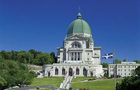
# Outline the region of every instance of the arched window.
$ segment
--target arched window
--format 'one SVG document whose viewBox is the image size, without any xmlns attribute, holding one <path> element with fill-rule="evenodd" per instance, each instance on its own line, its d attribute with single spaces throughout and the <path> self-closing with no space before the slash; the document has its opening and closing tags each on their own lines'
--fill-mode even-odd
<svg viewBox="0 0 140 90">
<path fill-rule="evenodd" d="M 79 42 L 76 42 L 72 43 L 72 48 L 81 48 L 81 44 Z"/>
<path fill-rule="evenodd" d="M 76 75 L 79 75 L 79 68 L 76 68 Z"/>
<path fill-rule="evenodd" d="M 55 68 L 55 75 L 58 75 L 58 68 Z"/>
<path fill-rule="evenodd" d="M 83 71 L 83 75 L 86 76 L 87 76 L 87 70 L 84 66 Z"/>
<path fill-rule="evenodd" d="M 69 68 L 69 76 L 72 76 L 73 75 L 73 71 L 72 68 Z"/>
<path fill-rule="evenodd" d="M 62 75 L 65 75 L 65 70 L 66 69 L 62 68 Z"/>
</svg>

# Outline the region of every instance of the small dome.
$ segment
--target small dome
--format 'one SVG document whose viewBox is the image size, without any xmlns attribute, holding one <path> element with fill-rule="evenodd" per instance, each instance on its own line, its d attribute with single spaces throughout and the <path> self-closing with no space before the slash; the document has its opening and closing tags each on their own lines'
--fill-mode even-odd
<svg viewBox="0 0 140 90">
<path fill-rule="evenodd" d="M 83 33 L 91 35 L 91 32 L 90 27 L 87 22 L 82 19 L 82 14 L 81 16 L 80 11 L 77 16 L 77 19 L 72 22 L 69 26 L 67 31 L 67 35 L 78 34 L 85 34 Z"/>
</svg>

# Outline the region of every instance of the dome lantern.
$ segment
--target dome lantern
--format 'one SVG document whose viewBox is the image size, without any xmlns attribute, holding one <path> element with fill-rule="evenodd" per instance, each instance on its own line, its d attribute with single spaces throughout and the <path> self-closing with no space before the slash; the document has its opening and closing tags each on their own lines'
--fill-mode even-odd
<svg viewBox="0 0 140 90">
<path fill-rule="evenodd" d="M 80 12 L 79 12 L 77 16 L 77 19 L 82 19 L 82 16 Z"/>
<path fill-rule="evenodd" d="M 91 36 L 91 31 L 90 27 L 86 21 L 82 19 L 82 16 L 80 12 L 79 12 L 77 16 L 77 19 L 72 22 L 69 26 L 67 31 L 67 35 L 81 34 L 86 34 Z"/>
</svg>

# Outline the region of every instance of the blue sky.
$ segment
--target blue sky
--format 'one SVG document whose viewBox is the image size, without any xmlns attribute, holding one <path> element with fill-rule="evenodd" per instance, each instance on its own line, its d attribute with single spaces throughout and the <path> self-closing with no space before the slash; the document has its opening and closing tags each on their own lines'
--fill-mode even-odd
<svg viewBox="0 0 140 90">
<path fill-rule="evenodd" d="M 87 21 L 91 28 L 91 30 L 95 44 L 95 46 L 102 46 L 102 55 L 106 53 L 115 51 L 116 55 L 114 56 L 118 59 L 127 59 L 127 61 L 132 61 L 135 59 L 140 59 L 140 4 L 139 0 L 0 0 L 0 51 L 3 50 L 9 51 L 14 50 L 16 51 L 34 49 L 38 51 L 47 52 L 56 52 L 56 47 L 61 47 L 63 44 L 63 40 L 66 35 L 67 29 L 70 23 L 75 20 L 78 13 L 78 9 L 80 6 L 82 16 L 85 21 Z M 108 61 L 107 62 L 111 62 L 111 60 Z M 102 60 L 103 62 L 107 61 Z"/>
</svg>

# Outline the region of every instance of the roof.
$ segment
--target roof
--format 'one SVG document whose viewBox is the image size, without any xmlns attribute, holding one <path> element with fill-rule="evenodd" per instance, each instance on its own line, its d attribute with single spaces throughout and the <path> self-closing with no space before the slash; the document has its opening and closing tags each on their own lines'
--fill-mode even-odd
<svg viewBox="0 0 140 90">
<path fill-rule="evenodd" d="M 91 36 L 89 39 L 89 42 L 93 42 L 93 38 Z"/>
<path fill-rule="evenodd" d="M 82 16 L 80 12 L 79 12 L 77 16 L 77 19 L 72 22 L 69 26 L 67 31 L 67 35 L 76 34 L 85 34 L 83 33 L 91 35 L 91 31 L 90 27 L 86 21 L 82 19 Z"/>
</svg>

